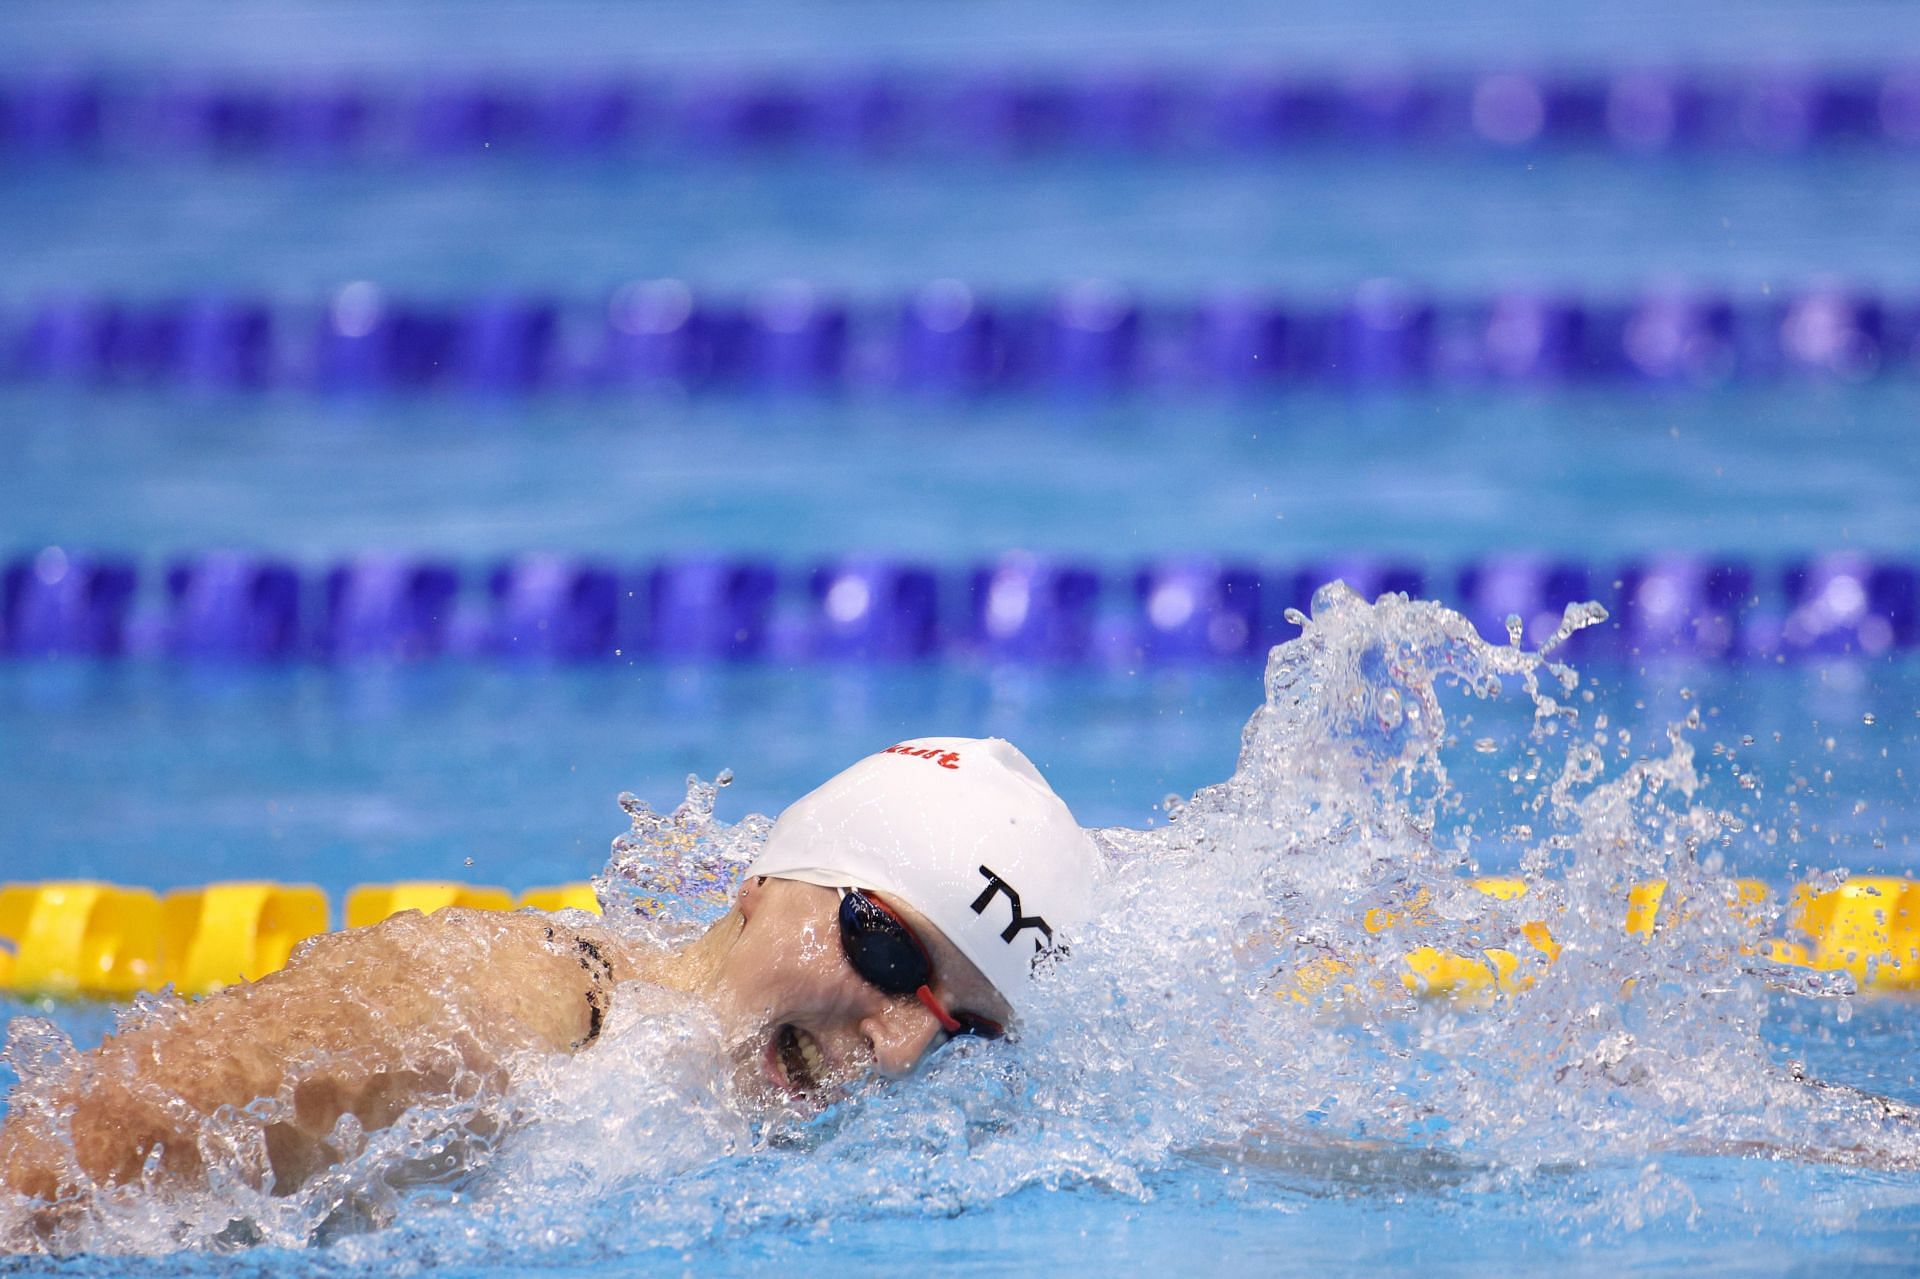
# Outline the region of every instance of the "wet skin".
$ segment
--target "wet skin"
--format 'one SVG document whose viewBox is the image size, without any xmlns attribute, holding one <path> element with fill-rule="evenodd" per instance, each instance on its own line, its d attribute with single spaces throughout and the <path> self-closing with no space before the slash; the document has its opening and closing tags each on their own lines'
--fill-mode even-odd
<svg viewBox="0 0 1920 1279">
<path fill-rule="evenodd" d="M 743 884 L 735 909 L 695 947 L 711 947 L 709 967 L 695 988 L 719 1016 L 734 1046 L 742 1084 L 755 1073 L 775 1092 L 815 1101 L 874 1070 L 889 1075 L 907 1074 L 945 1037 L 938 1018 L 915 997 L 887 995 L 862 979 L 847 962 L 838 934 L 838 891 L 787 880 L 771 879 Z M 924 918 L 898 901 L 889 901 L 928 950 L 933 968 L 932 992 L 946 1006 L 1005 1023 L 1011 1011 L 983 975 Z"/>
<path fill-rule="evenodd" d="M 411 1106 L 459 1101 L 473 1106 L 469 1128 L 484 1139 L 498 1134 L 486 1102 L 509 1094 L 522 1064 L 555 1053 L 590 1051 L 620 981 L 645 980 L 706 1001 L 727 1036 L 736 1083 L 748 1097 L 817 1103 L 871 1070 L 902 1075 L 943 1038 L 938 1020 L 915 997 L 886 995 L 859 978 L 845 958 L 837 933 L 836 891 L 774 878 L 746 882 L 733 908 L 702 937 L 680 951 L 662 952 L 622 941 L 597 926 L 569 928 L 538 912 L 408 911 L 381 924 L 314 939 L 279 972 L 138 1021 L 82 1056 L 68 1074 L 16 1090 L 0 1132 L 0 1191 L 76 1206 L 91 1189 L 141 1180 L 192 1184 L 206 1172 L 196 1140 L 205 1118 L 224 1106 L 278 1098 L 252 1170 L 261 1188 L 284 1194 L 343 1156 L 330 1137 L 345 1114 L 367 1131 L 390 1125 Z M 931 953 L 935 994 L 950 1006 L 1005 1021 L 1009 1010 L 977 970 L 921 917 L 893 902 Z M 70 1142 L 57 1115 L 71 1109 Z"/>
</svg>

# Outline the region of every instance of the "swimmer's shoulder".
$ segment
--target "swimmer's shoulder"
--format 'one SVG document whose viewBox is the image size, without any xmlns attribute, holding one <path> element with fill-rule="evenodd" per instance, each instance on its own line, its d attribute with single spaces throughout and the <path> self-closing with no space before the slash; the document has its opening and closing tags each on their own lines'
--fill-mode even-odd
<svg viewBox="0 0 1920 1279">
<path fill-rule="evenodd" d="M 508 912 L 449 906 L 426 915 L 416 910 L 403 911 L 376 923 L 315 937 L 301 944 L 284 969 L 263 979 L 267 983 L 350 979 L 364 983 L 403 981 L 438 988 L 530 983 L 570 985 L 583 978 L 610 986 L 639 975 L 647 965 L 647 952 L 621 940 L 601 924 L 530 909 Z"/>
<path fill-rule="evenodd" d="M 507 912 L 448 907 L 426 914 L 410 908 L 373 923 L 318 935 L 295 946 L 285 966 L 252 984 L 265 987 L 294 986 L 315 982 L 350 982 L 369 986 L 394 981 L 439 985 L 445 982 L 485 982 L 491 977 L 506 974 L 555 951 L 553 931 L 546 920 L 528 912 Z"/>
</svg>

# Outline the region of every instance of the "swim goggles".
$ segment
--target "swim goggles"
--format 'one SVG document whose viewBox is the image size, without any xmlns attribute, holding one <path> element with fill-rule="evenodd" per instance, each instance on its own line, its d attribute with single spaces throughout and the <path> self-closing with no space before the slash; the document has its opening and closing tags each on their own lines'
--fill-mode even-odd
<svg viewBox="0 0 1920 1279">
<path fill-rule="evenodd" d="M 966 1012 L 949 1011 L 931 991 L 932 964 L 927 950 L 900 916 L 875 895 L 865 889 L 843 888 L 838 917 L 842 947 L 855 972 L 865 981 L 888 995 L 914 995 L 936 1018 L 948 1036 L 970 1035 L 995 1040 L 1006 1034 L 1003 1024 Z"/>
</svg>

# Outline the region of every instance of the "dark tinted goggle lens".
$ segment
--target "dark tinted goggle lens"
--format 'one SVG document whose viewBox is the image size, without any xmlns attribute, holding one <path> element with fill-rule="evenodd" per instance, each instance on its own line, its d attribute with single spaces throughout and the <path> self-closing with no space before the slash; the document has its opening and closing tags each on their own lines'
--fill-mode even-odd
<svg viewBox="0 0 1920 1279">
<path fill-rule="evenodd" d="M 844 951 L 857 974 L 875 987 L 890 995 L 911 995 L 932 980 L 930 961 L 918 943 L 900 922 L 869 899 L 864 893 L 856 890 L 843 893 L 839 910 L 840 934 Z"/>
<path fill-rule="evenodd" d="M 945 1021 L 955 1023 L 944 1031 L 951 1036 L 970 1035 L 988 1039 L 1003 1038 L 1006 1029 L 998 1022 L 962 1011 L 949 1011 L 941 1007 L 925 989 L 932 983 L 931 961 L 920 942 L 899 919 L 860 889 L 843 890 L 839 912 L 840 935 L 844 951 L 859 977 L 890 995 L 918 995 Z"/>
</svg>

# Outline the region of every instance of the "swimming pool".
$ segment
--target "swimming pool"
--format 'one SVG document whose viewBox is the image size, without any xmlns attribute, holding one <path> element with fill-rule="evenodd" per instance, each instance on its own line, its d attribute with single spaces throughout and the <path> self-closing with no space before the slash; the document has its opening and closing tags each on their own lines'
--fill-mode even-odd
<svg viewBox="0 0 1920 1279">
<path fill-rule="evenodd" d="M 512 1152 L 475 1216 L 430 1194 L 412 1201 L 398 1227 L 275 1257 L 275 1267 L 322 1273 L 405 1272 L 426 1260 L 484 1274 L 504 1249 L 517 1269 L 748 1267 L 832 1257 L 880 1265 L 909 1239 L 929 1239 L 936 1264 L 1001 1266 L 1037 1251 L 1075 1265 L 1088 1247 L 1169 1260 L 1202 1236 L 1234 1239 L 1233 1268 L 1307 1274 L 1342 1259 L 1417 1270 L 1437 1248 L 1461 1271 L 1517 1255 L 1547 1263 L 1631 1254 L 1661 1268 L 1707 1254 L 1736 1269 L 1766 1268 L 1777 1258 L 1898 1267 L 1913 1208 L 1908 1173 L 1687 1153 L 1647 1139 L 1648 1123 L 1691 1132 L 1722 1102 L 1743 1114 L 1755 1079 L 1743 1070 L 1675 1072 L 1682 1102 L 1609 1101 L 1619 1083 L 1538 1081 L 1541 1028 L 1502 1009 L 1319 1010 L 1312 1065 L 1237 1084 L 1227 1064 L 1201 1084 L 1187 1076 L 1206 1054 L 1162 1043 L 1150 1068 L 1128 1056 L 1073 1061 L 1075 1072 L 1130 1069 L 1129 1084 L 1094 1088 L 1092 1107 L 1055 1097 L 1030 1126 L 1002 1110 L 1079 1050 L 1077 1037 L 1041 1038 L 1007 1078 L 988 1056 L 954 1054 L 923 1081 L 938 1101 L 896 1087 L 862 1099 L 800 1136 L 703 1158 L 679 1142 L 668 1160 L 694 1158 L 660 1185 L 658 1151 L 576 1164 L 586 1125 L 640 1142 L 656 1112 L 605 1102 L 606 1075 L 555 1081 L 543 1139 Z M 834 757 L 928 719 L 1024 739 L 1088 821 L 1169 829 L 1146 795 L 1189 792 L 1234 770 L 1233 736 L 1256 684 L 1252 670 L 1036 680 L 1027 672 L 845 671 L 802 682 L 755 670 L 627 673 L 436 670 L 348 679 L 314 672 L 198 672 L 137 667 L 12 671 L 5 708 L 39 750 L 7 761 L 49 865 L 146 883 L 240 872 L 317 880 L 338 895 L 350 882 L 411 874 L 523 883 L 576 875 L 603 857 L 581 829 L 618 829 L 605 795 L 631 777 L 738 762 L 740 779 L 720 798 L 722 819 L 777 805 Z M 1754 800 L 1752 831 L 1727 850 L 1722 869 L 1783 883 L 1869 849 L 1876 869 L 1905 863 L 1915 831 L 1898 758 L 1912 753 L 1914 719 L 1869 711 L 1914 704 L 1911 662 L 1868 675 L 1858 668 L 1597 673 L 1598 705 L 1648 759 L 1685 707 L 1704 711 L 1702 743 L 1755 741 L 1734 759 L 1702 752 L 1710 801 Z M 1913 1020 L 1904 1002 L 1761 997 L 1765 1041 L 1818 1077 L 1913 1099 Z M 1504 767 L 1524 757 L 1526 705 L 1465 707 L 1446 699 L 1458 727 L 1500 747 L 1450 752 L 1458 792 L 1472 796 L 1474 868 L 1511 872 L 1522 855 L 1509 827 L 1527 812 L 1490 802 L 1474 761 Z M 1378 1075 L 1396 1045 L 1424 1086 L 1486 1087 L 1447 1066 L 1449 1043 L 1527 1097 L 1513 1109 L 1442 1102 L 1435 1116 L 1410 1120 Z M 1158 1144 L 1276 1102 L 1276 1091 L 1306 1108 L 1274 1111 L 1279 1130 L 1169 1149 Z M 1666 1028 L 1717 1024 L 1686 969 L 1667 972 Z M 653 1079 L 646 1037 L 632 1037 L 604 1067 L 633 1086 Z M 1392 857 L 1339 890 L 1329 922 L 1352 928 L 1370 874 L 1401 875 Z M 1137 1034 L 1202 1028 L 1122 1006 L 1103 1011 Z M 89 766 L 122 778 L 110 813 L 85 803 Z M 83 1040 L 104 1028 L 108 1012 L 70 1006 L 53 1014 Z M 111 1264 L 167 1275 L 204 1264 L 176 1256 Z M 1785 1129 L 1816 1146 L 1827 1122 L 1808 1118 Z M 1725 1027 L 1699 1040 L 1701 1051 L 1728 1049 Z M 565 740 L 577 751 L 528 750 L 525 741 Z M 983 1096 L 1002 1098 L 970 1122 L 959 1118 Z M 637 741 L 633 722 L 673 729 Z M 760 744 L 750 762 L 736 754 L 740 737 Z M 1714 970 L 1689 941 L 1684 962 Z M 1768 780 L 1743 796 L 1740 772 Z M 1216 1090 L 1195 1110 L 1190 1085 Z M 1656 1021 L 1643 1042 L 1669 1048 Z M 1359 1045 L 1340 1028 L 1360 1015 Z"/>
<path fill-rule="evenodd" d="M 925 662 L 238 664 L 140 656 L 105 662 L 0 660 L 0 880 L 84 875 L 160 888 L 249 875 L 319 883 L 337 899 L 352 884 L 434 876 L 522 888 L 600 872 L 628 789 L 667 811 L 689 775 L 734 770 L 719 819 L 771 811 L 874 745 L 929 731 L 1000 734 L 1024 746 L 1088 825 L 1151 828 L 1155 856 L 1185 867 L 1181 830 L 1206 831 L 1228 882 L 1142 870 L 1116 911 L 1115 936 L 1018 1047 L 950 1051 L 910 1087 L 878 1087 L 800 1131 L 757 1131 L 659 1064 L 684 1060 L 637 1022 L 618 1026 L 605 1061 L 541 1081 L 541 1123 L 473 1188 L 415 1191 L 387 1227 L 298 1247 L 316 1221 L 263 1208 L 264 1249 L 223 1253 L 218 1222 L 169 1238 L 129 1219 L 78 1258 L 0 1261 L 0 1268 L 82 1274 L 732 1272 L 776 1266 L 1185 1270 L 1202 1254 L 1232 1273 L 1478 1273 L 1493 1269 L 1907 1272 L 1920 1229 L 1913 1142 L 1843 1098 L 1808 1103 L 1764 1074 L 1760 1058 L 1803 1061 L 1809 1075 L 1920 1104 L 1920 1020 L 1905 1000 L 1769 994 L 1702 919 L 1632 950 L 1598 908 L 1602 878 L 1756 876 L 1781 887 L 1837 867 L 1902 875 L 1914 868 L 1920 666 L 1900 651 L 1869 660 L 1592 662 L 1581 722 L 1657 762 L 1690 710 L 1703 803 L 1743 818 L 1688 864 L 1655 839 L 1615 864 L 1585 845 L 1549 869 L 1595 895 L 1569 898 L 1571 953 L 1527 999 L 1478 1010 L 1358 994 L 1305 1003 L 1257 987 L 1322 945 L 1363 970 L 1384 944 L 1355 931 L 1360 910 L 1445 870 L 1393 835 L 1295 858 L 1205 802 L 1172 827 L 1162 802 L 1231 777 L 1262 687 L 1258 662 L 1059 668 L 961 657 Z M 0 386 L 0 558 L 51 547 L 131 556 L 150 573 L 174 555 L 240 547 L 311 566 L 373 550 L 446 557 L 464 567 L 543 550 L 637 562 L 712 552 L 800 564 L 856 553 L 959 567 L 1015 549 L 1073 558 L 1115 575 L 1156 556 L 1198 554 L 1291 564 L 1355 551 L 1445 565 L 1516 550 L 1608 563 L 1663 550 L 1778 564 L 1807 553 L 1920 554 L 1914 379 L 1892 374 L 1861 382 L 1300 388 L 1252 396 L 1157 387 L 1117 396 L 555 390 L 517 399 L 455 391 L 364 397 L 12 382 Z M 1408 148 L 1227 157 L 1089 154 L 874 161 L 799 153 L 559 161 L 290 163 L 181 153 L 14 161 L 0 195 L 6 312 L 70 291 L 137 299 L 226 291 L 314 308 L 356 280 L 427 298 L 526 290 L 595 302 L 630 280 L 668 278 L 738 296 L 790 279 L 887 300 L 945 276 L 1003 294 L 1098 280 L 1162 298 L 1240 286 L 1325 297 L 1383 277 L 1462 296 L 1526 287 L 1604 296 L 1680 283 L 1752 298 L 1828 280 L 1909 297 L 1920 284 L 1913 152 L 1889 146 L 1621 157 L 1590 149 L 1509 153 Z M 1613 8 L 1544 27 L 1515 6 L 1353 12 L 1059 4 L 923 14 L 881 4 L 744 8 L 488 5 L 287 6 L 243 13 L 181 0 L 117 7 L 32 2 L 0 18 L 25 67 L 188 79 L 202 71 L 529 74 L 671 64 L 697 74 L 929 65 L 1027 69 L 1869 67 L 1913 43 L 1912 15 L 1816 5 Z M 1474 871 L 1521 870 L 1542 795 L 1529 704 L 1512 681 L 1499 704 L 1446 695 L 1459 740 L 1444 750 Z M 1262 969 L 1222 964 L 1229 934 L 1277 900 L 1314 906 Z M 5 1005 L 0 1017 L 44 1012 L 83 1044 L 107 1031 L 110 1009 Z M 1436 936 L 1490 935 L 1516 919 L 1458 903 Z M 1366 821 L 1397 811 L 1391 786 L 1337 790 Z M 1682 831 L 1671 794 L 1631 810 L 1646 831 Z M 1747 1140 L 1824 1152 L 1824 1159 L 1739 1157 Z M 1229 978 L 1172 990 L 1167 970 Z"/>
</svg>

